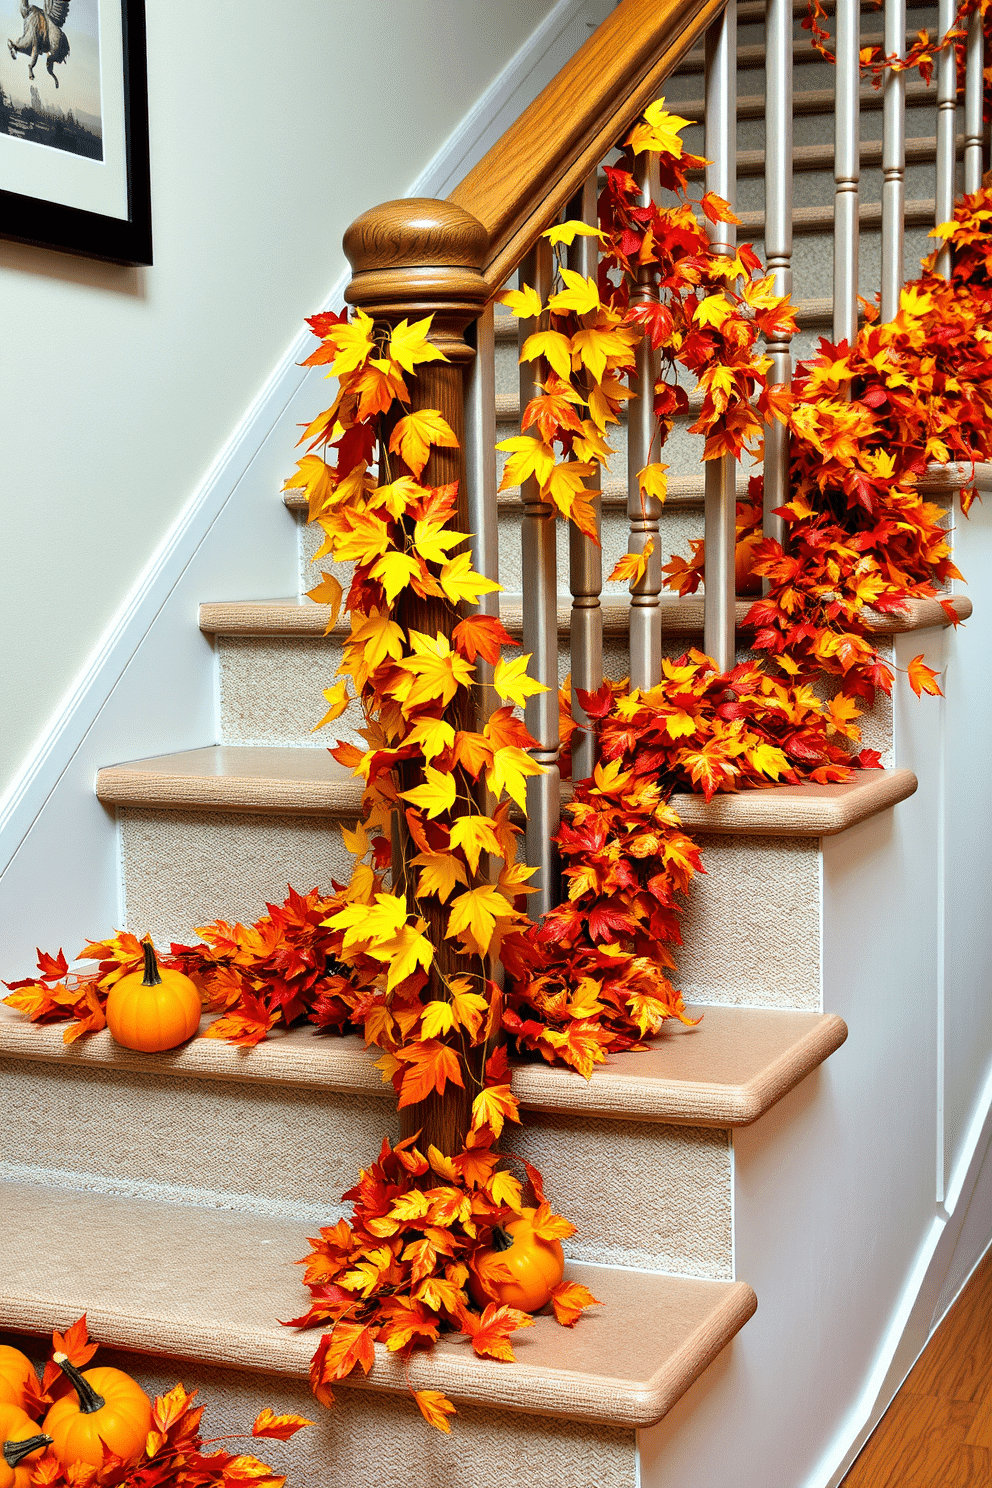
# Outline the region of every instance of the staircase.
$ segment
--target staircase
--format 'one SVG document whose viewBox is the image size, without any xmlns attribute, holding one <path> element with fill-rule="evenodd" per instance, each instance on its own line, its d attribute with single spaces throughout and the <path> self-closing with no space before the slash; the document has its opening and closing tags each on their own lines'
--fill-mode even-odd
<svg viewBox="0 0 992 1488">
<path fill-rule="evenodd" d="M 940 1011 L 949 946 L 978 904 L 971 883 L 982 847 L 956 781 L 980 770 L 982 738 L 962 675 L 983 631 L 952 635 L 937 601 L 914 601 L 907 616 L 872 621 L 896 666 L 922 650 L 947 672 L 948 703 L 885 698 L 864 721 L 864 743 L 881 751 L 885 770 L 860 772 L 853 784 L 672 801 L 702 848 L 707 874 L 692 887 L 677 983 L 704 1018 L 698 1029 L 665 1032 L 646 1054 L 613 1057 L 587 1082 L 570 1072 L 525 1064 L 513 1076 L 527 1118 L 512 1146 L 546 1173 L 550 1197 L 578 1223 L 567 1260 L 604 1305 L 568 1331 L 543 1318 L 516 1344 L 517 1366 L 477 1360 L 460 1338 L 412 1361 L 411 1382 L 448 1393 L 459 1409 L 450 1439 L 422 1426 L 398 1361 L 381 1351 L 368 1381 L 346 1383 L 329 1413 L 312 1405 L 306 1373 L 317 1336 L 279 1327 L 305 1304 L 297 1269 L 307 1233 L 341 1215 L 340 1194 L 399 1124 L 392 1097 L 358 1038 L 323 1038 L 307 1025 L 246 1050 L 203 1039 L 159 1057 L 120 1050 L 106 1032 L 66 1047 L 59 1027 L 35 1027 L 0 1006 L 5 1121 L 4 1194 L 9 1222 L 0 1241 L 0 1325 L 27 1351 L 86 1310 L 91 1334 L 152 1392 L 180 1379 L 209 1402 L 211 1435 L 244 1426 L 263 1404 L 318 1416 L 316 1427 L 266 1451 L 294 1488 L 487 1488 L 511 1478 L 531 1488 L 790 1488 L 836 1481 L 867 1420 L 847 1421 L 859 1400 L 924 1341 L 933 1311 L 908 1314 L 884 1350 L 926 1240 L 956 1212 L 934 1207 L 934 1147 L 941 1081 L 960 1090 L 959 1135 L 988 1057 L 986 1021 L 946 1036 Z M 304 596 L 321 579 L 299 492 L 286 496 L 285 542 L 299 547 L 298 595 L 200 603 L 199 628 L 216 655 L 216 742 L 191 751 L 105 765 L 96 794 L 117 815 L 127 927 L 167 944 L 215 917 L 250 922 L 291 883 L 301 891 L 350 875 L 339 826 L 355 821 L 361 791 L 311 731 L 337 664 L 341 629 L 324 639 L 327 611 Z M 794 358 L 808 357 L 833 317 L 833 72 L 806 43 L 795 4 L 794 298 L 801 309 Z M 738 5 L 738 237 L 764 252 L 764 4 Z M 913 276 L 934 220 L 935 90 L 907 84 L 906 273 Z M 664 453 L 672 478 L 660 525 L 665 560 L 703 533 L 702 439 L 687 432 L 693 414 L 678 423 Z M 862 88 L 860 292 L 872 297 L 881 277 L 881 92 Z M 498 497 L 500 612 L 511 635 L 521 635 L 525 600 L 517 492 Z M 494 317 L 497 438 L 519 430 L 515 320 Z M 703 154 L 702 49 L 690 49 L 660 92 L 687 119 L 686 147 Z M 628 547 L 625 427 L 602 495 L 604 573 Z M 602 593 L 604 672 L 627 675 L 629 593 L 609 584 Z M 662 599 L 663 653 L 703 643 L 703 601 Z M 558 672 L 569 672 L 568 537 L 559 524 Z M 974 481 L 954 466 L 923 483 L 934 500 Z M 989 518 L 977 506 L 961 544 L 983 558 Z M 964 844 L 954 894 L 939 877 L 957 826 Z M 906 29 L 937 25 L 933 9 L 910 9 Z M 738 651 L 747 653 L 746 602 L 737 601 Z M 348 738 L 357 721 L 347 715 L 327 732 Z M 862 43 L 882 22 L 865 6 Z M 959 618 L 972 616 L 972 600 L 951 595 Z M 992 493 L 992 466 L 978 467 L 978 485 Z"/>
</svg>

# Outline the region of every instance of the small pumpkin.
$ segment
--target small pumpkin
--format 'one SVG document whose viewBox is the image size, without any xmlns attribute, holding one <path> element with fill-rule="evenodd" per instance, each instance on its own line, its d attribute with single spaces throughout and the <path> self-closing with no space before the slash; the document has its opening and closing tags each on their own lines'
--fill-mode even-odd
<svg viewBox="0 0 992 1488">
<path fill-rule="evenodd" d="M 536 1209 L 525 1207 L 519 1217 L 493 1229 L 493 1246 L 474 1258 L 474 1273 L 470 1277 L 470 1290 L 477 1304 L 484 1307 L 491 1299 L 480 1282 L 484 1279 L 498 1303 L 532 1313 L 547 1305 L 554 1288 L 563 1279 L 564 1259 L 561 1244 L 556 1240 L 545 1240 L 534 1232 L 533 1221 Z M 509 1278 L 502 1274 L 504 1267 L 510 1274 Z"/>
<path fill-rule="evenodd" d="M 82 1372 L 68 1360 L 65 1354 L 56 1352 L 52 1358 L 75 1388 L 75 1392 L 56 1401 L 46 1415 L 42 1430 L 51 1437 L 56 1455 L 64 1467 L 80 1460 L 98 1468 L 103 1464 L 103 1446 L 125 1461 L 136 1461 L 143 1451 L 151 1424 L 151 1402 L 139 1384 L 124 1372 L 111 1367 L 98 1367 Z"/>
<path fill-rule="evenodd" d="M 110 991 L 106 1007 L 107 1024 L 115 1041 L 124 1047 L 144 1052 L 158 1052 L 174 1048 L 197 1033 L 202 1010 L 200 994 L 193 982 L 178 971 L 159 968 L 152 943 L 147 940 L 144 944 L 144 968 L 120 979 Z"/>
<path fill-rule="evenodd" d="M 17 1349 L 7 1345 L 0 1345 L 0 1405 L 13 1405 L 24 1409 L 28 1384 L 37 1385 L 37 1377 L 30 1360 Z"/>
<path fill-rule="evenodd" d="M 29 1488 L 33 1470 L 33 1462 L 52 1441 L 50 1436 L 41 1432 L 25 1411 L 15 1404 L 3 1403 L 0 1408 L 0 1488 Z"/>
</svg>

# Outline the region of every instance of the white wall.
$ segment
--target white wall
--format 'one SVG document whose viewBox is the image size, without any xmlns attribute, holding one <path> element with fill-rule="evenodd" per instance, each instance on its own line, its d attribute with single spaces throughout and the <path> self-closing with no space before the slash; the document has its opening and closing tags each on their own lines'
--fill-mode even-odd
<svg viewBox="0 0 992 1488">
<path fill-rule="evenodd" d="M 0 600 L 0 795 L 24 760 L 130 588 L 296 333 L 304 316 L 319 307 L 345 268 L 340 237 L 351 219 L 374 202 L 401 195 L 549 11 L 550 0 L 209 0 L 147 0 L 154 267 L 129 270 L 6 242 L 0 244 L 0 502 L 5 558 Z M 289 440 L 284 473 L 294 468 Z"/>
</svg>

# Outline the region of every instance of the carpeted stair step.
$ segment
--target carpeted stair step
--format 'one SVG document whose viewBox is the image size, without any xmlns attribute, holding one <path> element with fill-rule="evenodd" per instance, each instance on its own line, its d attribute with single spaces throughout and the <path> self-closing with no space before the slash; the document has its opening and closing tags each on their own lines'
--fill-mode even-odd
<svg viewBox="0 0 992 1488">
<path fill-rule="evenodd" d="M 42 1336 L 85 1311 L 91 1335 L 113 1347 L 305 1380 L 319 1334 L 281 1327 L 277 1319 L 296 1315 L 307 1300 L 292 1262 L 307 1250 L 304 1232 L 296 1222 L 7 1183 L 2 1189 L 6 1212 L 19 1216 L 0 1245 L 0 1326 Z M 490 1411 L 516 1411 L 635 1428 L 661 1419 L 753 1314 L 757 1301 L 747 1284 L 637 1273 L 573 1264 L 568 1273 L 588 1286 L 604 1305 L 571 1331 L 542 1316 L 514 1342 L 516 1366 L 477 1359 L 461 1337 L 443 1339 L 430 1353 L 415 1353 L 409 1365 L 409 1385 L 441 1390 L 457 1402 L 477 1402 Z M 404 1362 L 377 1345 L 375 1363 L 362 1389 L 404 1396 L 409 1388 Z"/>
</svg>

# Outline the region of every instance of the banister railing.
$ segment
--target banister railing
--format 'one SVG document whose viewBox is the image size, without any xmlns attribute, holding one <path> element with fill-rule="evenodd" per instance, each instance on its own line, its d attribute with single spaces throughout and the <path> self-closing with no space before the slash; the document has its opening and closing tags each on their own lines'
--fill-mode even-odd
<svg viewBox="0 0 992 1488">
<path fill-rule="evenodd" d="M 551 255 L 541 234 L 564 213 L 594 222 L 598 166 L 663 89 L 664 80 L 698 39 L 704 35 L 706 188 L 733 203 L 736 183 L 736 0 L 622 0 L 579 51 L 444 202 L 411 200 L 387 203 L 359 217 L 346 234 L 345 248 L 356 272 L 345 297 L 380 321 L 433 315 L 431 337 L 450 360 L 419 368 L 412 407 L 438 407 L 462 441 L 461 451 L 434 449 L 421 479 L 430 485 L 459 480 L 459 524 L 473 536 L 475 568 L 498 579 L 493 299 L 516 272 L 546 300 L 551 284 Z M 557 572 L 554 511 L 533 479 L 521 488 L 523 648 L 533 654 L 530 670 L 550 691 L 527 702 L 526 720 L 547 773 L 528 781 L 527 861 L 538 870 L 530 910 L 536 917 L 555 902 L 559 887 L 553 837 L 559 818 L 558 752 L 559 592 L 571 591 L 570 646 L 574 714 L 582 722 L 576 690 L 594 690 L 603 675 L 601 554 L 590 538 L 571 531 L 567 574 Z M 631 684 L 650 688 L 662 675 L 661 505 L 638 489 L 637 471 L 660 457 L 653 441 L 652 389 L 658 360 L 645 339 L 637 351 L 627 431 L 628 552 L 654 547 L 645 572 L 631 585 L 629 633 Z M 858 327 L 860 216 L 860 8 L 857 0 L 836 0 L 833 337 L 853 341 Z M 793 280 L 792 0 L 766 0 L 764 253 L 777 294 L 790 294 Z M 723 670 L 734 665 L 736 465 L 726 458 L 705 465 L 705 648 Z M 883 318 L 896 315 L 905 274 L 906 164 L 906 74 L 889 71 L 884 79 L 880 283 Z M 937 63 L 935 220 L 951 217 L 955 191 L 957 99 L 954 52 L 948 49 Z M 964 182 L 967 192 L 980 186 L 986 132 L 982 120 L 983 32 L 977 14 L 968 31 L 964 112 Z M 765 454 L 765 533 L 781 540 L 782 521 L 774 513 L 789 497 L 789 443 L 783 425 L 768 430 Z M 401 621 L 424 631 L 449 633 L 453 622 L 446 607 L 405 592 Z M 885 54 L 905 55 L 906 0 L 885 0 Z M 770 382 L 788 384 L 794 371 L 790 338 L 769 342 Z M 521 365 L 520 412 L 549 374 L 541 359 Z M 580 237 L 570 252 L 570 265 L 587 277 L 596 272 L 596 240 Z M 595 763 L 595 739 L 587 732 L 574 749 L 575 773 L 587 775 Z M 712 252 L 733 256 L 735 228 L 721 221 L 710 228 Z M 646 202 L 652 192 L 647 153 L 637 157 Z M 954 0 L 940 0 L 940 34 L 954 19 Z M 498 595 L 488 595 L 480 608 L 498 614 Z M 521 321 L 521 339 L 537 327 Z M 947 272 L 949 249 L 938 260 Z"/>
</svg>

